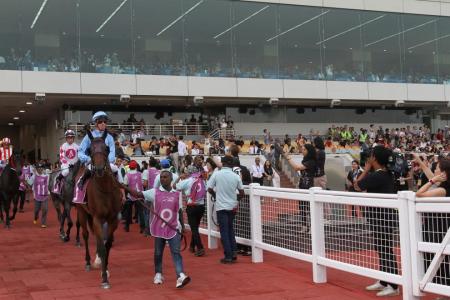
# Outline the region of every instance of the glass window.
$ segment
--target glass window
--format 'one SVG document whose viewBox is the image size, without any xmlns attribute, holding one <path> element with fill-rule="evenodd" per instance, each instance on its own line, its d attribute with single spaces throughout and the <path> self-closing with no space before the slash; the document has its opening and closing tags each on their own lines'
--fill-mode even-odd
<svg viewBox="0 0 450 300">
<path fill-rule="evenodd" d="M 450 84 L 450 17 L 440 17 L 438 24 L 438 35 L 437 39 L 438 43 L 439 71 L 439 83 L 443 83 Z"/>
<path fill-rule="evenodd" d="M 268 37 L 265 41 L 278 38 L 279 49 L 280 53 L 280 78 L 287 79 L 297 79 L 320 80 L 324 79 L 321 56 L 321 49 L 317 42 L 321 40 L 320 19 L 323 15 L 327 14 L 327 9 L 289 5 L 281 5 L 279 8 L 279 14 L 280 30 L 278 34 L 274 36 Z"/>
<path fill-rule="evenodd" d="M 278 33 L 277 26 L 277 6 L 266 3 L 263 4 L 237 1 L 233 3 L 232 24 L 229 28 L 224 28 L 217 34 L 217 38 L 221 38 L 231 29 L 233 37 L 233 59 L 235 70 L 236 77 L 259 78 L 278 78 L 278 38 L 267 41 L 269 37 L 273 37 Z"/>
<path fill-rule="evenodd" d="M 232 65 L 231 42 L 231 30 L 222 34 L 224 30 L 230 27 L 231 1 L 215 0 L 204 1 L 196 0 L 183 0 L 184 11 L 191 11 L 186 15 L 184 25 L 184 46 L 188 75 L 193 76 L 214 76 L 227 77 L 234 76 Z"/>
<path fill-rule="evenodd" d="M 184 58 L 183 53 L 183 16 L 183 8 L 181 0 L 134 0 L 134 16 L 133 20 L 134 26 L 135 58 L 136 69 L 138 74 L 173 75 L 186 75 Z"/>
<path fill-rule="evenodd" d="M 399 14 L 383 13 L 384 16 L 380 22 L 373 22 L 362 27 L 363 50 L 361 56 L 365 66 L 365 76 L 367 81 L 372 82 L 392 82 L 396 83 L 405 82 L 405 78 L 403 75 L 402 52 L 403 47 L 401 46 L 402 40 L 402 32 L 401 19 Z M 364 12 L 362 15 L 362 22 L 364 23 L 375 18 L 381 14 L 378 12 Z"/>
<path fill-rule="evenodd" d="M 382 13 L 363 23 L 360 11 L 347 10 L 341 9 L 327 9 L 330 11 L 322 17 L 324 29 L 323 39 L 316 43 L 321 46 L 324 51 L 324 73 L 326 80 L 349 81 L 364 81 L 364 62 L 362 53 L 361 32 L 362 28 L 372 23 L 380 23 L 379 19 Z"/>
<path fill-rule="evenodd" d="M 20 70 L 20 57 L 21 53 L 20 44 L 21 34 L 20 27 L 21 14 L 22 10 L 20 1 L 10 0 L 2 4 L 7 9 L 1 9 L 0 12 L 0 70 Z"/>
<path fill-rule="evenodd" d="M 124 74 L 134 74 L 134 68 L 132 61 L 132 57 L 131 16 L 132 1 L 126 0 L 79 0 L 80 22 L 81 58 L 81 64 L 82 72 L 90 72 Z"/>
<path fill-rule="evenodd" d="M 23 10 L 21 23 L 22 33 L 21 51 L 22 61 L 22 70 L 45 71 L 72 72 L 79 72 L 79 44 L 77 30 L 77 2 L 72 0 L 46 1 L 20 0 Z"/>
<path fill-rule="evenodd" d="M 407 82 L 416 83 L 438 83 L 437 45 L 436 37 L 438 17 L 433 16 L 403 15 L 402 19 L 403 23 L 405 60 L 405 70 Z"/>
</svg>

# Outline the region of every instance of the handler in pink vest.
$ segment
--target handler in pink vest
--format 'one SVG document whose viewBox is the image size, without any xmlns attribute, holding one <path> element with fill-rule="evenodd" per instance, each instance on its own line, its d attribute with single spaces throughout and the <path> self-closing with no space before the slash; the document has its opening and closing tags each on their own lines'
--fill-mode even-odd
<svg viewBox="0 0 450 300">
<path fill-rule="evenodd" d="M 42 212 L 41 219 L 41 228 L 47 228 L 46 220 L 47 221 L 48 204 L 49 192 L 48 188 L 49 178 L 48 174 L 44 174 L 44 167 L 43 163 L 38 163 L 36 166 L 36 173 L 27 180 L 28 184 L 32 187 L 35 201 L 34 214 L 34 219 L 33 224 L 37 224 L 38 219 L 40 210 Z"/>
<path fill-rule="evenodd" d="M 132 217 L 133 205 L 137 211 L 140 227 L 140 232 L 143 233 L 145 229 L 145 224 L 143 211 L 142 206 L 136 202 L 137 198 L 132 196 L 133 195 L 128 194 L 126 200 L 124 204 L 124 208 L 123 212 L 125 220 L 125 224 L 124 228 L 126 232 L 129 232 L 129 227 L 132 222 Z M 138 167 L 137 161 L 133 160 L 129 164 L 130 170 L 125 174 L 124 179 L 124 184 L 130 188 L 140 192 L 144 191 L 142 175 L 137 169 Z"/>
<path fill-rule="evenodd" d="M 19 206 L 19 212 L 22 213 L 24 212 L 24 205 L 26 196 L 27 186 L 27 180 L 31 177 L 32 171 L 31 165 L 29 164 L 27 160 L 25 160 L 24 167 L 23 165 L 21 171 L 21 175 L 19 178 L 20 182 L 19 189 L 19 197 L 20 201 Z"/>
<path fill-rule="evenodd" d="M 181 237 L 179 230 L 183 228 L 180 221 L 182 212 L 182 205 L 180 202 L 180 193 L 172 188 L 172 173 L 168 171 L 163 170 L 160 175 L 161 187 L 155 188 L 142 192 L 138 192 L 132 188 L 128 191 L 136 198 L 143 198 L 147 201 L 153 203 L 155 217 L 153 217 L 150 226 L 151 234 L 155 237 L 154 248 L 154 255 L 155 271 L 154 284 L 162 284 L 164 280 L 162 273 L 162 267 L 163 251 L 167 241 L 169 245 L 174 262 L 177 277 L 176 288 L 182 288 L 192 280 L 184 273 L 181 253 L 180 249 Z"/>
</svg>

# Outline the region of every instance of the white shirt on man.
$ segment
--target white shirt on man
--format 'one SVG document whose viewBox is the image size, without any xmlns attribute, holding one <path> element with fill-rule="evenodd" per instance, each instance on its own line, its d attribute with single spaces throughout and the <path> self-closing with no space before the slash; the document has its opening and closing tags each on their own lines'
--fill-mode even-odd
<svg viewBox="0 0 450 300">
<path fill-rule="evenodd" d="M 252 164 L 252 169 L 251 173 L 252 177 L 257 178 L 261 178 L 263 177 L 264 169 L 262 165 L 260 163 L 259 165 L 255 164 L 253 166 Z"/>
<path fill-rule="evenodd" d="M 178 154 L 179 156 L 183 156 L 187 155 L 187 147 L 185 143 L 183 142 L 185 141 L 179 140 L 178 143 Z"/>
</svg>

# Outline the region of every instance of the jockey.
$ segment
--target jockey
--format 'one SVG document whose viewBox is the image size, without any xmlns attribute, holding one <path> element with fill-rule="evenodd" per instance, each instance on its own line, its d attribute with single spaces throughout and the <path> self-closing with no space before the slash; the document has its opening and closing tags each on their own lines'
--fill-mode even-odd
<svg viewBox="0 0 450 300">
<path fill-rule="evenodd" d="M 8 137 L 4 137 L 1 142 L 0 153 L 0 169 L 4 169 L 4 167 L 8 164 L 9 160 L 13 153 L 13 147 L 12 147 L 10 139 Z"/>
<path fill-rule="evenodd" d="M 61 145 L 59 154 L 61 167 L 61 172 L 56 180 L 59 181 L 61 180 L 69 174 L 69 170 L 70 166 L 72 166 L 77 163 L 78 159 L 78 150 L 79 146 L 74 142 L 75 136 L 75 132 L 69 129 L 65 133 L 66 142 L 62 145 Z"/>
<path fill-rule="evenodd" d="M 91 133 L 94 138 L 102 136 L 107 126 L 108 116 L 104 111 L 99 111 L 94 114 L 92 118 L 92 122 L 95 123 L 95 129 Z M 91 144 L 91 140 L 87 134 L 83 139 L 79 148 L 78 155 L 79 160 L 86 165 L 90 165 L 91 159 L 88 153 Z M 105 142 L 106 146 L 109 147 L 109 151 L 108 158 L 112 172 L 116 173 L 118 170 L 114 163 L 115 161 L 115 146 L 113 137 L 108 133 L 106 137 Z M 85 168 L 85 172 L 79 181 L 78 186 L 81 189 L 87 179 L 90 177 L 91 173 L 89 167 Z"/>
</svg>

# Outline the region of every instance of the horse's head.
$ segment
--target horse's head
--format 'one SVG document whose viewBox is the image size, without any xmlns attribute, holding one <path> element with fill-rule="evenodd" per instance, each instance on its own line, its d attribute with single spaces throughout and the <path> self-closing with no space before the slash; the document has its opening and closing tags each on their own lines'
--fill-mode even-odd
<svg viewBox="0 0 450 300">
<path fill-rule="evenodd" d="M 21 175 L 22 168 L 24 159 L 23 158 L 20 152 L 16 150 L 14 150 L 9 160 L 9 165 L 10 163 L 11 168 L 15 169 L 19 176 Z"/>
<path fill-rule="evenodd" d="M 108 153 L 107 152 L 107 147 L 105 141 L 107 134 L 106 130 L 101 137 L 91 138 L 93 135 L 88 135 L 91 139 L 90 154 L 92 163 L 93 170 L 95 175 L 99 176 L 103 176 L 105 171 L 109 168 L 109 163 L 107 157 Z"/>
</svg>

